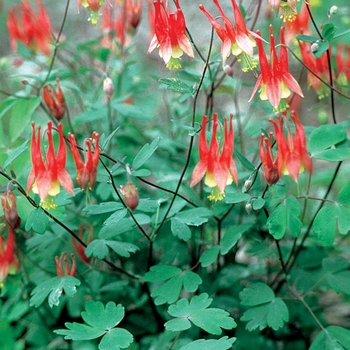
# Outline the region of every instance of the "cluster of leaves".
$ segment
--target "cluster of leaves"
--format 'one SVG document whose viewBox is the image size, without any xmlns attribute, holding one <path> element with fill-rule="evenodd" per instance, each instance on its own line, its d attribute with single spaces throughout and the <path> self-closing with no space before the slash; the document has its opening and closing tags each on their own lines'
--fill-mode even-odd
<svg viewBox="0 0 350 350">
<path fill-rule="evenodd" d="M 55 66 L 49 68 L 43 57 L 35 61 L 41 69 L 39 74 L 14 71 L 7 57 L 1 62 L 0 139 L 0 183 L 2 192 L 10 186 L 16 194 L 21 225 L 16 231 L 17 256 L 22 269 L 17 274 L 8 276 L 0 293 L 0 349 L 58 349 L 91 350 L 147 349 L 200 350 L 254 349 L 319 350 L 350 349 L 349 299 L 350 291 L 350 245 L 347 235 L 350 229 L 350 184 L 348 178 L 350 152 L 348 134 L 349 120 L 306 128 L 309 152 L 314 164 L 312 177 L 302 173 L 297 184 L 285 175 L 275 186 L 267 187 L 259 175 L 258 136 L 267 128 L 266 117 L 275 115 L 264 103 L 254 102 L 248 108 L 240 95 L 241 91 L 252 88 L 252 83 L 236 76 L 232 79 L 223 73 L 219 55 L 214 53 L 206 61 L 184 62 L 185 69 L 172 74 L 164 70 L 161 78 L 154 79 L 156 67 L 149 61 L 137 58 L 137 45 L 123 48 L 122 53 L 113 48 L 101 48 L 98 39 L 75 43 L 68 40 L 58 44 Z M 70 114 L 62 120 L 65 133 L 74 132 L 81 145 L 93 130 L 100 133 L 101 154 L 96 187 L 86 193 L 75 187 L 75 197 L 63 191 L 55 197 L 56 209 L 42 209 L 38 196 L 24 189 L 31 165 L 29 147 L 31 121 L 44 125 L 49 117 L 36 90 L 46 82 L 52 82 L 59 76 Z M 238 121 L 235 127 L 235 158 L 239 173 L 239 186 L 227 186 L 223 201 L 209 202 L 206 186 L 188 187 L 189 180 L 198 156 L 194 146 L 199 132 L 197 123 L 203 114 L 233 112 L 218 99 L 234 103 Z M 322 37 L 299 35 L 300 40 L 318 44 L 315 58 L 327 52 L 337 38 L 335 25 L 327 22 L 321 31 Z M 77 276 L 57 276 L 55 260 L 63 251 L 77 256 Z M 126 207 L 118 187 L 128 181 L 136 184 L 140 201 L 134 212 Z M 308 112 L 300 117 L 314 126 L 317 122 L 317 110 L 327 111 L 329 101 L 318 101 L 306 95 Z M 102 86 L 102 71 L 106 71 L 117 88 L 113 99 L 106 101 Z M 82 226 L 85 258 L 80 258 L 72 243 Z M 333 95 L 331 103 L 349 117 L 343 98 Z M 33 57 L 26 47 L 19 46 L 20 53 L 30 67 Z M 68 154 L 67 169 L 74 179 L 75 167 L 72 157 Z M 0 221 L 0 234 L 6 231 L 6 225 Z M 91 242 L 86 239 L 88 230 L 94 233 Z M 198 96 L 206 100 L 199 107 Z M 20 87 L 22 78 L 30 83 Z M 324 15 L 325 8 L 314 9 Z"/>
</svg>

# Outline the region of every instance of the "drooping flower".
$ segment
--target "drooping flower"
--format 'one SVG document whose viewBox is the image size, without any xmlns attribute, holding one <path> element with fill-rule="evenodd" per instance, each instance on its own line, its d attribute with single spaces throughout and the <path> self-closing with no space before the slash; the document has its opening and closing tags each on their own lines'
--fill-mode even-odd
<svg viewBox="0 0 350 350">
<path fill-rule="evenodd" d="M 91 260 L 91 257 L 86 257 L 85 252 L 86 247 L 79 242 L 72 236 L 72 242 L 78 254 L 79 258 L 83 261 L 87 263 Z M 89 232 L 86 240 L 85 240 L 86 236 L 84 236 L 84 225 L 81 224 L 79 230 L 77 234 L 81 240 L 86 242 L 87 245 L 91 243 L 93 238 L 93 229 L 91 225 L 88 226 L 88 232 Z"/>
<path fill-rule="evenodd" d="M 137 27 L 140 21 L 142 9 L 142 4 L 141 0 L 124 0 L 122 1 L 114 0 L 114 2 L 107 2 L 102 7 L 101 27 L 102 33 L 102 38 L 101 43 L 103 47 L 112 48 L 114 47 L 116 42 L 121 48 L 129 45 Z"/>
<path fill-rule="evenodd" d="M 124 197 L 124 201 L 126 206 L 133 211 L 138 205 L 139 203 L 139 198 L 138 191 L 135 185 L 130 181 L 128 181 L 125 186 L 120 186 L 120 191 L 123 195 Z"/>
<path fill-rule="evenodd" d="M 292 22 L 296 19 L 297 13 L 297 0 L 269 0 L 269 5 L 277 14 L 279 10 L 280 10 L 282 14 L 281 14 L 280 18 L 285 22 L 287 21 Z"/>
<path fill-rule="evenodd" d="M 311 35 L 311 31 L 309 27 L 310 16 L 306 6 L 303 2 L 300 12 L 296 14 L 296 16 L 295 20 L 291 21 L 286 21 L 285 24 L 285 29 L 286 27 L 285 34 L 286 43 L 288 44 L 295 40 L 295 39 L 298 34 Z"/>
<path fill-rule="evenodd" d="M 48 84 L 44 85 L 43 90 L 43 97 L 44 101 L 50 112 L 52 116 L 58 120 L 62 119 L 64 115 L 66 109 L 65 100 L 60 84 L 60 82 L 59 78 L 56 79 L 57 87 L 57 92 L 55 89 L 51 84 Z"/>
<path fill-rule="evenodd" d="M 17 51 L 17 40 L 34 52 L 39 51 L 46 55 L 50 55 L 52 38 L 51 32 L 53 31 L 49 17 L 40 0 L 36 0 L 37 8 L 38 12 L 34 11 L 30 1 L 22 1 L 20 5 L 10 8 L 8 16 L 7 24 L 10 40 L 11 47 L 13 51 Z"/>
<path fill-rule="evenodd" d="M 276 109 L 282 110 L 288 107 L 285 102 L 280 100 L 289 97 L 292 91 L 297 94 L 303 97 L 303 94 L 298 83 L 289 71 L 288 62 L 288 53 L 285 46 L 284 33 L 284 27 L 281 27 L 280 34 L 281 47 L 280 48 L 280 59 L 278 56 L 275 46 L 274 37 L 272 31 L 272 26 L 270 26 L 270 65 L 268 62 L 266 54 L 263 45 L 262 40 L 258 38 L 256 39 L 258 48 L 260 67 L 261 73 L 258 78 L 249 101 L 251 101 L 257 90 L 261 85 L 260 96 L 261 100 L 269 100 L 272 106 Z M 256 32 L 260 35 L 259 31 Z"/>
<path fill-rule="evenodd" d="M 75 136 L 69 132 L 69 137 L 72 154 L 76 165 L 77 170 L 76 179 L 78 184 L 80 188 L 86 191 L 88 188 L 92 190 L 95 185 L 97 173 L 97 168 L 99 161 L 100 152 L 99 143 L 99 135 L 97 132 L 93 132 L 90 139 L 85 140 L 85 142 L 87 149 L 85 156 L 85 165 L 83 162 L 79 153 L 76 143 Z M 94 152 L 92 152 L 92 147 L 94 144 Z"/>
<path fill-rule="evenodd" d="M 155 48 L 159 47 L 159 54 L 163 59 L 166 65 L 170 69 L 174 69 L 181 68 L 180 59 L 184 52 L 190 57 L 194 57 L 193 50 L 189 39 L 186 34 L 186 27 L 185 18 L 179 4 L 179 0 L 175 0 L 176 11 L 172 12 L 169 11 L 162 0 L 156 0 L 154 3 L 155 12 L 154 21 L 154 27 L 155 33 L 148 50 L 150 54 Z"/>
<path fill-rule="evenodd" d="M 329 82 L 329 71 L 326 51 L 320 58 L 316 58 L 311 51 L 308 43 L 299 41 L 298 40 L 303 63 L 318 76 L 322 78 L 325 81 Z M 329 87 L 322 83 L 323 82 L 308 70 L 307 75 L 307 79 L 308 85 L 312 87 L 317 94 L 319 99 L 323 99 L 325 97 L 329 95 L 330 91 Z"/>
<path fill-rule="evenodd" d="M 274 158 L 272 150 L 272 139 L 273 135 L 274 134 L 270 133 L 268 138 L 262 133 L 260 136 L 260 142 L 259 147 L 261 163 L 262 163 L 262 168 L 264 176 L 268 184 L 271 185 L 275 184 L 279 179 L 281 175 L 281 168 L 279 162 L 281 158 L 279 157 Z"/>
<path fill-rule="evenodd" d="M 91 21 L 92 24 L 97 24 L 99 20 L 99 15 L 98 11 L 99 11 L 102 5 L 105 1 L 106 0 L 78 0 L 78 12 L 80 9 L 81 5 L 90 11 L 90 16 L 88 20 Z"/>
<path fill-rule="evenodd" d="M 8 274 L 14 274 L 19 269 L 19 265 L 16 257 L 14 253 L 15 238 L 13 228 L 12 226 L 8 225 L 9 229 L 9 234 L 7 242 L 3 236 L 0 236 L 0 287 L 2 287 L 5 280 Z M 5 247 L 5 242 L 7 243 Z"/>
<path fill-rule="evenodd" d="M 224 67 L 226 60 L 231 53 L 239 58 L 237 59 L 242 62 L 244 72 L 257 67 L 257 63 L 252 59 L 253 53 L 253 49 L 256 45 L 254 38 L 258 35 L 247 29 L 243 16 L 235 0 L 231 0 L 235 22 L 235 27 L 228 17 L 217 0 L 212 0 L 219 10 L 224 26 L 207 11 L 203 5 L 199 6 L 200 10 L 206 15 L 216 32 L 222 41 L 221 54 Z"/>
<path fill-rule="evenodd" d="M 341 86 L 339 87 L 344 87 L 350 85 L 350 45 L 346 46 L 343 44 L 339 44 L 337 47 L 337 52 L 335 56 L 337 72 L 337 83 Z"/>
<path fill-rule="evenodd" d="M 66 161 L 66 148 L 63 133 L 63 128 L 61 124 L 57 125 L 59 137 L 59 145 L 56 156 L 55 153 L 52 132 L 52 122 L 48 122 L 47 127 L 48 147 L 44 161 L 41 149 L 40 135 L 41 127 L 38 127 L 38 134 L 36 138 L 35 124 L 32 123 L 31 157 L 32 161 L 32 168 L 29 175 L 27 185 L 27 193 L 32 189 L 34 193 L 38 193 L 42 203 L 43 208 L 48 209 L 56 207 L 52 197 L 57 195 L 60 191 L 60 183 L 66 191 L 72 195 L 74 195 L 73 183 L 65 167 Z"/>
<path fill-rule="evenodd" d="M 20 224 L 20 219 L 18 215 L 17 207 L 16 202 L 16 197 L 12 191 L 8 190 L 8 191 L 4 192 L 2 196 L 2 205 L 4 213 L 5 218 L 9 225 L 13 227 L 14 228 L 18 228 Z"/>
<path fill-rule="evenodd" d="M 283 124 L 281 116 L 277 116 L 277 124 L 274 120 L 270 120 L 275 130 L 277 147 L 278 151 L 277 156 L 277 161 L 279 172 L 291 176 L 294 181 L 298 181 L 299 174 L 303 172 L 305 167 L 311 175 L 312 173 L 312 162 L 309 156 L 306 145 L 306 138 L 304 129 L 296 113 L 293 110 L 291 117 L 295 130 L 293 135 L 285 113 L 284 115 L 284 119 L 287 125 L 287 138 L 285 135 L 283 129 Z"/>
<path fill-rule="evenodd" d="M 230 116 L 230 124 L 228 128 L 226 117 L 224 121 L 224 141 L 221 154 L 217 138 L 217 126 L 218 128 L 217 114 L 213 114 L 213 123 L 212 136 L 209 147 L 208 146 L 206 138 L 206 132 L 207 116 L 203 116 L 202 121 L 202 127 L 199 139 L 199 154 L 200 160 L 192 172 L 191 187 L 195 185 L 205 176 L 205 184 L 210 187 L 214 188 L 211 194 L 208 198 L 211 200 L 220 200 L 223 198 L 226 185 L 231 184 L 233 180 L 237 185 L 238 181 L 238 176 L 236 167 L 232 159 L 232 157 L 234 146 L 234 136 L 232 122 L 233 115 Z"/>
<path fill-rule="evenodd" d="M 71 267 L 68 260 L 68 256 L 67 252 L 62 252 L 60 256 L 61 257 L 55 256 L 56 268 L 56 270 L 57 276 L 61 277 L 68 276 L 73 276 L 73 278 L 76 274 L 76 262 L 75 257 L 73 253 L 71 255 Z"/>
</svg>

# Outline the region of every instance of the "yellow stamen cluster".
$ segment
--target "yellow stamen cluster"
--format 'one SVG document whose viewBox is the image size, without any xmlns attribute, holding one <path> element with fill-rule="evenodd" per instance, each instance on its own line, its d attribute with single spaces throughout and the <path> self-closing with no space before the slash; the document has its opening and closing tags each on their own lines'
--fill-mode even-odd
<svg viewBox="0 0 350 350">
<path fill-rule="evenodd" d="M 225 196 L 225 192 L 221 192 L 218 188 L 219 187 L 214 187 L 211 192 L 208 198 L 210 201 L 221 201 Z"/>
</svg>

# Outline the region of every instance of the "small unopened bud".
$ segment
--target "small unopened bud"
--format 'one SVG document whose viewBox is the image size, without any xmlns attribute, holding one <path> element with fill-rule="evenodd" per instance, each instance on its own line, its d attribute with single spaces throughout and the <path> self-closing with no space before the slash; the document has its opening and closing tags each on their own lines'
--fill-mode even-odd
<svg viewBox="0 0 350 350">
<path fill-rule="evenodd" d="M 20 82 L 24 85 L 28 85 L 29 83 L 30 82 L 26 79 L 24 79 Z"/>
<path fill-rule="evenodd" d="M 139 201 L 139 198 L 138 191 L 135 185 L 130 181 L 124 186 L 121 186 L 120 189 L 121 193 L 123 194 L 125 203 L 127 207 L 133 211 L 138 205 Z"/>
<path fill-rule="evenodd" d="M 231 66 L 227 65 L 225 65 L 223 69 L 224 69 L 224 71 L 228 76 L 233 77 L 233 68 Z"/>
<path fill-rule="evenodd" d="M 103 82 L 103 89 L 105 93 L 108 97 L 110 99 L 111 99 L 114 93 L 114 88 L 112 80 L 108 77 L 106 77 Z"/>
<path fill-rule="evenodd" d="M 311 52 L 314 53 L 318 51 L 319 47 L 318 43 L 317 42 L 313 42 L 310 47 Z"/>
<path fill-rule="evenodd" d="M 335 14 L 337 14 L 338 10 L 338 7 L 336 6 L 332 6 L 329 10 L 329 15 L 331 16 Z"/>
<path fill-rule="evenodd" d="M 249 216 L 250 214 L 252 209 L 252 205 L 250 201 L 246 203 L 245 208 L 245 209 Z"/>
<path fill-rule="evenodd" d="M 244 192 L 250 191 L 248 190 L 251 188 L 252 184 L 252 181 L 253 180 L 249 179 L 245 181 L 243 188 Z"/>
<path fill-rule="evenodd" d="M 9 225 L 10 225 L 14 228 L 18 228 L 20 224 L 20 217 L 19 219 L 16 203 L 16 198 L 12 191 L 8 190 L 7 192 L 3 193 L 2 198 L 2 205 L 4 213 L 5 218 Z"/>
</svg>

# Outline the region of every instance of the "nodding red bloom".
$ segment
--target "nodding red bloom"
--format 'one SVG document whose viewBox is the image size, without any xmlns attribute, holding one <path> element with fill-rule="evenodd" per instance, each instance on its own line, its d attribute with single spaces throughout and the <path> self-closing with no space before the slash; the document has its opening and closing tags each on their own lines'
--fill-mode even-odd
<svg viewBox="0 0 350 350">
<path fill-rule="evenodd" d="M 310 69 L 318 76 L 324 80 L 328 82 L 329 80 L 329 71 L 326 51 L 320 58 L 316 58 L 311 51 L 308 43 L 299 41 L 298 40 L 303 63 Z M 319 99 L 323 99 L 325 97 L 329 95 L 330 89 L 325 85 L 313 74 L 308 70 L 307 75 L 307 79 L 308 85 L 312 87 L 317 94 Z"/>
<path fill-rule="evenodd" d="M 69 137 L 72 154 L 76 165 L 77 170 L 76 179 L 78 184 L 80 188 L 86 191 L 88 188 L 92 190 L 94 187 L 96 180 L 97 172 L 97 168 L 99 160 L 100 153 L 99 144 L 99 135 L 97 132 L 93 132 L 91 138 L 84 141 L 87 147 L 85 158 L 85 165 L 80 156 L 76 143 L 75 136 L 69 132 Z M 94 143 L 94 152 L 92 152 L 92 146 Z"/>
<path fill-rule="evenodd" d="M 56 270 L 57 276 L 61 277 L 68 276 L 75 276 L 76 274 L 76 262 L 75 257 L 73 253 L 71 255 L 71 267 L 68 260 L 68 256 L 67 252 L 62 252 L 60 256 L 61 257 L 55 256 L 56 268 Z"/>
<path fill-rule="evenodd" d="M 16 257 L 14 253 L 14 249 L 15 241 L 14 232 L 12 226 L 8 226 L 9 228 L 9 234 L 8 238 L 6 242 L 4 237 L 0 235 L 0 287 L 2 287 L 5 280 L 9 273 L 14 274 L 19 269 L 19 265 Z M 5 242 L 7 243 L 5 247 Z"/>
<path fill-rule="evenodd" d="M 336 61 L 337 75 L 337 81 L 341 86 L 345 86 L 350 84 L 350 46 L 344 46 L 343 44 L 339 44 L 337 48 L 337 52 L 335 57 Z"/>
<path fill-rule="evenodd" d="M 7 190 L 9 191 L 4 192 L 2 196 L 2 205 L 4 213 L 5 218 L 9 225 L 14 228 L 18 228 L 20 224 L 20 217 L 19 219 L 16 203 L 16 197 L 11 190 Z"/>
<path fill-rule="evenodd" d="M 259 147 L 260 155 L 262 166 L 263 173 L 266 180 L 269 185 L 275 184 L 279 179 L 281 175 L 281 170 L 279 164 L 279 157 L 274 158 L 272 150 L 272 139 L 273 135 L 271 131 L 268 138 L 262 133 L 260 136 L 260 143 Z"/>
<path fill-rule="evenodd" d="M 258 38 L 257 39 L 260 67 L 261 73 L 258 78 L 249 101 L 251 100 L 257 91 L 258 87 L 261 86 L 260 97 L 263 100 L 269 100 L 272 106 L 276 109 L 286 109 L 285 102 L 280 105 L 281 99 L 289 97 L 292 91 L 297 94 L 303 97 L 303 94 L 299 85 L 289 71 L 288 64 L 288 54 L 285 46 L 280 46 L 280 59 L 277 55 L 274 39 L 272 31 L 272 26 L 270 26 L 270 65 L 268 62 L 266 54 L 263 45 L 262 40 Z M 280 34 L 280 40 L 282 45 L 285 45 L 284 34 L 284 27 L 281 27 Z M 256 32 L 260 35 L 259 31 Z"/>
<path fill-rule="evenodd" d="M 17 51 L 17 41 L 19 41 L 26 46 L 35 52 L 39 51 L 46 55 L 50 55 L 51 49 L 50 43 L 52 40 L 52 28 L 49 16 L 48 15 L 40 0 L 36 0 L 38 12 L 37 14 L 31 6 L 30 1 L 22 1 L 20 5 L 10 8 L 7 23 L 8 31 L 9 31 L 11 47 L 13 51 Z"/>
<path fill-rule="evenodd" d="M 40 136 L 41 126 L 38 127 L 38 133 L 36 138 L 35 124 L 32 123 L 31 156 L 33 166 L 28 178 L 27 187 L 27 192 L 32 189 L 34 193 L 38 193 L 41 200 L 42 206 L 46 209 L 55 208 L 56 206 L 53 201 L 52 196 L 56 196 L 60 191 L 60 184 L 70 194 L 74 195 L 73 183 L 65 167 L 66 163 L 66 148 L 63 133 L 63 128 L 61 124 L 57 125 L 59 137 L 59 146 L 56 155 L 55 154 L 52 132 L 52 122 L 48 122 L 47 136 L 48 138 L 48 149 L 44 158 L 41 151 L 41 145 Z"/>
<path fill-rule="evenodd" d="M 86 257 L 85 252 L 86 247 L 79 242 L 72 236 L 72 242 L 78 254 L 79 258 L 83 261 L 87 263 L 91 260 L 91 257 Z M 88 228 L 89 233 L 87 237 L 86 243 L 87 245 L 91 243 L 93 238 L 93 229 L 91 225 L 89 225 Z M 81 224 L 78 233 L 77 233 L 79 237 L 83 242 L 84 240 L 84 234 L 83 236 L 84 230 L 84 225 Z"/>
<path fill-rule="evenodd" d="M 98 12 L 105 1 L 106 0 L 78 0 L 78 13 L 81 5 L 91 11 L 90 14 L 90 16 L 88 20 L 91 21 L 92 24 L 97 24 L 99 20 L 99 16 Z"/>
<path fill-rule="evenodd" d="M 51 84 L 48 84 L 44 85 L 43 90 L 43 99 L 51 114 L 55 119 L 60 120 L 64 115 L 66 108 L 64 96 L 60 85 L 60 81 L 58 77 L 56 80 L 57 86 L 57 92 Z"/>
<path fill-rule="evenodd" d="M 132 35 L 133 35 L 140 21 L 142 9 L 142 4 L 141 0 L 125 0 L 121 2 L 117 0 L 115 0 L 113 5 L 107 2 L 103 5 L 102 10 L 101 24 L 102 34 L 102 46 L 110 48 L 115 44 L 115 38 L 119 45 L 123 47 L 130 44 Z"/>
<path fill-rule="evenodd" d="M 288 174 L 292 177 L 294 181 L 297 181 L 299 174 L 303 172 L 305 168 L 312 174 L 312 162 L 307 151 L 306 144 L 306 139 L 304 129 L 296 113 L 293 110 L 291 116 L 295 129 L 294 135 L 291 130 L 286 117 L 284 114 L 288 130 L 288 135 L 286 139 L 283 129 L 282 117 L 277 116 L 277 123 L 273 120 L 270 121 L 274 127 L 278 152 L 277 155 L 277 162 L 280 174 Z"/>
<path fill-rule="evenodd" d="M 213 114 L 213 123 L 212 136 L 209 148 L 206 139 L 206 132 L 207 116 L 203 116 L 202 121 L 202 127 L 199 139 L 199 152 L 200 160 L 192 172 L 191 187 L 195 185 L 205 176 L 205 184 L 214 189 L 208 198 L 211 200 L 220 200 L 223 198 L 226 185 L 231 184 L 233 180 L 237 185 L 238 181 L 238 176 L 236 167 L 232 159 L 232 157 L 234 146 L 234 136 L 232 122 L 233 115 L 230 115 L 230 124 L 228 128 L 227 123 L 227 119 L 224 120 L 224 142 L 221 154 L 220 152 L 216 134 L 218 125 L 217 114 Z"/>
<path fill-rule="evenodd" d="M 125 186 L 120 186 L 120 191 L 123 195 L 124 197 L 124 201 L 126 206 L 133 211 L 138 205 L 139 203 L 139 198 L 138 191 L 135 185 L 130 181 L 128 182 L 127 182 Z"/>
<path fill-rule="evenodd" d="M 309 27 L 309 23 L 310 17 L 309 13 L 305 4 L 303 4 L 301 9 L 300 11 L 296 16 L 295 20 L 293 21 L 286 21 L 285 25 L 286 29 L 286 43 L 288 44 L 292 42 L 298 34 L 311 35 L 311 31 Z"/>
<path fill-rule="evenodd" d="M 156 0 L 154 3 L 155 12 L 154 19 L 154 29 L 155 33 L 148 50 L 150 54 L 155 48 L 159 47 L 159 54 L 163 59 L 166 65 L 170 69 L 174 69 L 181 68 L 180 59 L 184 51 L 189 57 L 194 57 L 192 46 L 186 34 L 186 27 L 185 18 L 179 4 L 179 0 L 175 0 L 176 11 L 172 12 L 169 11 L 162 0 Z"/>
<path fill-rule="evenodd" d="M 239 57 L 239 61 L 243 60 L 243 71 L 256 68 L 257 64 L 251 60 L 251 56 L 253 56 L 253 49 L 256 45 L 254 37 L 258 36 L 255 33 L 247 29 L 243 16 L 235 0 L 231 0 L 235 22 L 235 27 L 226 15 L 218 1 L 219 0 L 212 0 L 219 10 L 224 26 L 207 11 L 203 5 L 199 6 L 200 10 L 206 15 L 216 32 L 222 41 L 221 54 L 224 65 L 231 52 L 234 55 Z"/>
</svg>

